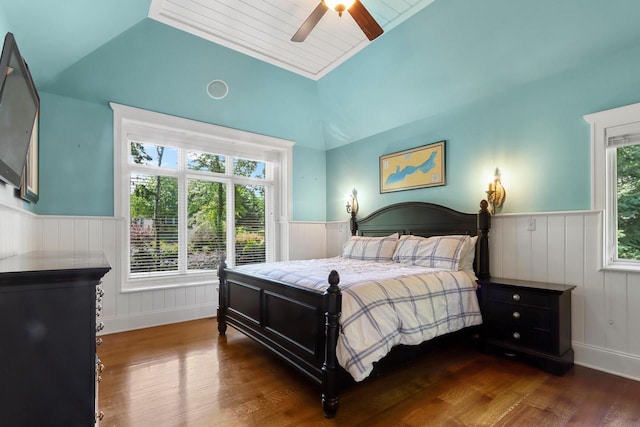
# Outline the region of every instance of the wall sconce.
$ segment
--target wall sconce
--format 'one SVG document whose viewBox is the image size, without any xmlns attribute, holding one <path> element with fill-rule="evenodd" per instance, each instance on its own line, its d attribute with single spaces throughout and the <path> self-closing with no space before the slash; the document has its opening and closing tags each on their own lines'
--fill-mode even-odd
<svg viewBox="0 0 640 427">
<path fill-rule="evenodd" d="M 347 213 L 351 214 L 350 222 L 351 235 L 356 235 L 357 231 L 357 226 L 356 217 L 359 207 L 357 196 L 357 191 L 354 187 L 351 194 L 347 196 L 346 207 Z"/>
<path fill-rule="evenodd" d="M 502 208 L 506 197 L 506 189 L 502 186 L 500 176 L 500 171 L 496 167 L 493 179 L 489 184 L 488 190 L 486 192 L 487 196 L 487 200 L 491 208 L 490 210 L 491 214 L 495 214 L 496 209 Z"/>
<path fill-rule="evenodd" d="M 358 207 L 357 190 L 354 188 L 351 193 L 347 198 L 346 205 L 346 209 L 347 213 L 350 213 L 352 217 L 355 217 L 357 214 L 359 206 Z"/>
</svg>

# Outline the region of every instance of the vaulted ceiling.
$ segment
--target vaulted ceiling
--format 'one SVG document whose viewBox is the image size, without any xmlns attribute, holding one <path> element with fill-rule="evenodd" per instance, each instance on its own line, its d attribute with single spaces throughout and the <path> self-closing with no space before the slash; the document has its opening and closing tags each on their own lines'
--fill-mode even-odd
<svg viewBox="0 0 640 427">
<path fill-rule="evenodd" d="M 327 11 L 306 40 L 300 43 L 292 42 L 291 37 L 317 6 L 321 0 L 152 0 L 149 16 L 159 21 L 312 79 L 317 80 L 371 43 L 348 12 L 339 16 L 334 10 Z M 389 31 L 434 1 L 432 0 L 361 0 L 364 6 L 385 31 Z"/>
<path fill-rule="evenodd" d="M 67 0 L 63 2 L 0 0 L 0 25 L 4 15 L 29 61 L 39 86 L 45 86 L 66 68 L 145 19 L 151 18 L 179 29 L 309 78 L 317 80 L 372 43 L 364 35 L 351 16 L 345 12 L 341 18 L 333 10 L 327 12 L 304 42 L 296 43 L 289 40 L 321 0 L 110 0 L 101 2 L 96 0 Z M 388 32 L 435 0 L 361 0 L 374 19 Z"/>
</svg>

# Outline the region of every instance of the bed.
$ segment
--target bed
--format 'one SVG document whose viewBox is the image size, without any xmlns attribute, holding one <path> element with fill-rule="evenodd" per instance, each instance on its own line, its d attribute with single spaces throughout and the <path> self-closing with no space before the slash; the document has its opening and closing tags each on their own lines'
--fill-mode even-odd
<svg viewBox="0 0 640 427">
<path fill-rule="evenodd" d="M 320 386 L 322 390 L 322 402 L 325 418 L 335 417 L 338 407 L 340 385 L 346 371 L 358 382 L 371 372 L 371 362 L 375 365 L 390 348 L 411 347 L 420 341 L 477 325 L 481 320 L 474 287 L 469 291 L 468 280 L 489 278 L 488 237 L 490 218 L 486 201 L 482 201 L 478 214 L 463 213 L 443 206 L 422 202 L 399 203 L 379 209 L 366 217 L 351 223 L 352 238 L 348 241 L 341 257 L 334 259 L 316 260 L 326 269 L 334 265 L 343 267 L 343 285 L 339 271 L 332 269 L 326 278 L 318 279 L 318 273 L 310 273 L 305 277 L 304 271 L 311 271 L 307 261 L 294 262 L 285 269 L 281 263 L 228 269 L 223 260 L 218 271 L 219 281 L 218 332 L 224 336 L 228 324 L 260 343 Z M 354 355 L 345 331 L 356 317 L 377 320 L 385 316 L 395 318 L 395 314 L 373 311 L 371 303 L 353 289 L 365 287 L 364 280 L 358 280 L 358 272 L 375 267 L 357 267 L 357 261 L 351 262 L 347 248 L 355 249 L 356 259 L 367 251 L 361 251 L 363 244 L 378 247 L 373 262 L 387 263 L 379 265 L 379 280 L 373 280 L 375 292 L 387 292 L 381 283 L 391 280 L 400 280 L 394 289 L 414 287 L 413 282 L 427 284 L 426 271 L 412 278 L 403 274 L 400 278 L 382 277 L 391 264 L 399 265 L 403 255 L 415 259 L 416 248 L 439 245 L 467 253 L 466 261 L 454 256 L 457 261 L 469 263 L 468 254 L 472 250 L 472 273 L 460 271 L 443 267 L 442 262 L 452 257 L 431 257 L 434 281 L 441 296 L 450 300 L 428 301 L 429 307 L 442 306 L 445 310 L 435 310 L 428 316 L 431 327 L 425 328 L 400 320 L 404 330 L 419 331 L 408 339 L 384 332 L 379 335 L 390 343 L 370 345 L 371 350 L 366 356 Z M 449 312 L 454 305 L 463 307 L 461 313 L 452 313 L 453 320 L 436 318 L 436 312 Z M 391 238 L 395 238 L 394 259 L 387 260 L 388 249 L 380 249 Z M 354 300 L 368 309 L 365 315 L 353 315 Z M 454 288 L 465 289 L 458 295 L 443 284 L 445 275 Z M 421 315 L 427 312 L 413 301 L 411 310 Z M 398 312 L 408 311 L 393 304 Z M 275 273 L 262 270 L 274 267 Z M 369 332 L 361 332 L 359 336 L 368 336 Z M 398 250 L 401 242 L 405 252 Z M 351 328 L 358 332 L 361 325 Z M 384 259 L 378 256 L 384 252 Z"/>
</svg>

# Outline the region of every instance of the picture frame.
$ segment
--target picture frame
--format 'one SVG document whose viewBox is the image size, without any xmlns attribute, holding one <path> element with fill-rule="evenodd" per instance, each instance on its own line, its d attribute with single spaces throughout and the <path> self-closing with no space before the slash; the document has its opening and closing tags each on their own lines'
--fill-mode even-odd
<svg viewBox="0 0 640 427">
<path fill-rule="evenodd" d="M 379 160 L 380 182 L 380 193 L 384 193 L 446 185 L 445 154 L 445 140 L 410 149 L 381 156 Z"/>
<path fill-rule="evenodd" d="M 39 112 L 38 112 L 35 119 L 29 146 L 25 168 L 22 179 L 22 183 L 20 189 L 20 197 L 25 200 L 31 203 L 37 203 L 39 199 Z"/>
</svg>

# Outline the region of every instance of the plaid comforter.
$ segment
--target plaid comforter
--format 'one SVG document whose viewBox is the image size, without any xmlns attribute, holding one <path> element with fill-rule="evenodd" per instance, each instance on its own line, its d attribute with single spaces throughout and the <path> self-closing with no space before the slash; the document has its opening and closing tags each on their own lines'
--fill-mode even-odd
<svg viewBox="0 0 640 427">
<path fill-rule="evenodd" d="M 327 278 L 330 271 L 335 270 L 340 273 L 340 287 L 342 291 L 342 313 L 340 321 L 341 328 L 337 348 L 337 357 L 340 364 L 358 381 L 365 379 L 373 369 L 373 363 L 385 356 L 393 346 L 400 344 L 414 345 L 444 334 L 482 323 L 477 297 L 475 277 L 472 271 L 454 271 L 406 265 L 392 262 L 375 262 L 338 258 L 258 264 L 240 266 L 237 270 L 316 289 L 328 288 Z"/>
</svg>

